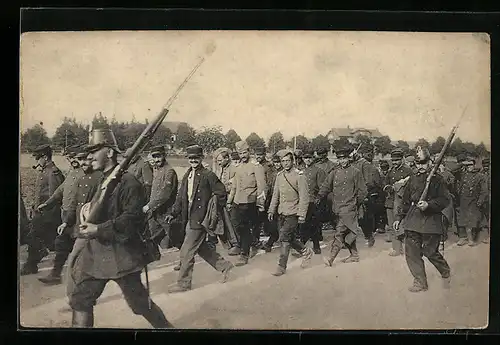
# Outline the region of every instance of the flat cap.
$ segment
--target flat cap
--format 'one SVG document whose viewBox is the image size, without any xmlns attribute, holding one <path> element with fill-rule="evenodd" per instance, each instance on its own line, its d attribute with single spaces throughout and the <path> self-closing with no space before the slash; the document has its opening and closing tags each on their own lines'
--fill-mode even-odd
<svg viewBox="0 0 500 345">
<path fill-rule="evenodd" d="M 314 157 L 314 150 L 310 149 L 305 149 L 302 156 L 304 158 L 310 158 Z"/>
<path fill-rule="evenodd" d="M 319 147 L 319 149 L 318 147 L 316 151 L 317 153 L 318 154 L 323 154 L 328 153 L 329 149 L 330 148 L 324 147 Z"/>
<path fill-rule="evenodd" d="M 275 154 L 281 159 L 287 155 L 288 154 L 289 154 L 293 155 L 293 151 L 288 149 L 284 149 L 280 150 Z"/>
<path fill-rule="evenodd" d="M 245 141 L 239 141 L 235 143 L 235 145 L 236 151 L 240 153 L 241 152 L 247 151 L 249 148 L 249 146 L 247 142 Z"/>
<path fill-rule="evenodd" d="M 33 151 L 32 154 L 34 157 L 38 157 L 38 158 L 45 154 L 50 154 L 52 151 L 52 149 L 50 145 L 48 144 L 38 145 Z"/>
<path fill-rule="evenodd" d="M 192 158 L 190 157 L 194 157 L 198 158 L 202 156 L 203 156 L 203 149 L 198 145 L 193 145 L 186 148 L 187 157 Z"/>
<path fill-rule="evenodd" d="M 85 159 L 88 155 L 88 154 L 84 152 L 80 152 L 76 154 L 75 157 L 75 158 L 80 159 Z"/>
<path fill-rule="evenodd" d="M 353 151 L 352 147 L 348 146 L 341 146 L 343 147 L 338 147 L 335 151 L 336 157 L 339 158 L 343 158 L 348 157 L 351 152 Z"/>
<path fill-rule="evenodd" d="M 404 155 L 403 150 L 400 148 L 396 148 L 391 151 L 391 158 L 395 158 L 402 159 Z"/>
<path fill-rule="evenodd" d="M 155 145 L 157 146 L 153 146 L 150 150 L 151 153 L 160 153 L 164 154 L 165 152 L 165 147 L 162 145 Z"/>
<path fill-rule="evenodd" d="M 264 147 L 259 147 L 255 148 L 255 154 L 257 154 L 261 155 L 266 153 L 266 148 Z"/>
<path fill-rule="evenodd" d="M 281 161 L 279 156 L 276 154 L 274 156 L 273 154 L 272 161 L 275 162 L 279 162 Z"/>
</svg>

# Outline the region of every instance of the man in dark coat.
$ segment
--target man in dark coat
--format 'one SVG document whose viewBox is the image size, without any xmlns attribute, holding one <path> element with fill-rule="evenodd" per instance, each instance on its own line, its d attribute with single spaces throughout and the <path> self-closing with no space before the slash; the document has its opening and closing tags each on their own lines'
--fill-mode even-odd
<svg viewBox="0 0 500 345">
<path fill-rule="evenodd" d="M 93 327 L 94 321 L 93 308 L 109 281 L 114 280 L 121 289 L 127 303 L 134 313 L 142 316 L 155 328 L 172 328 L 162 311 L 150 298 L 148 291 L 141 281 L 141 272 L 147 264 L 154 260 L 142 240 L 145 218 L 141 208 L 147 203 L 143 188 L 137 179 L 129 173 L 125 172 L 110 195 L 110 199 L 106 201 L 102 212 L 94 223 L 88 222 L 85 216 L 79 227 L 78 238 L 86 240 L 75 257 L 71 269 L 73 287 L 69 294 L 69 303 L 73 311 L 72 327 Z M 102 182 L 113 172 L 117 165 L 117 159 L 118 149 L 110 138 L 111 130 L 93 130 L 88 149 L 94 171 L 103 171 Z M 95 192 L 89 206 L 98 200 L 100 193 Z M 97 184 L 96 189 L 100 191 L 101 184 Z"/>
<path fill-rule="evenodd" d="M 388 224 L 388 241 L 392 243 L 392 251 L 388 254 L 391 256 L 398 256 L 403 254 L 403 241 L 404 233 L 403 233 L 392 228 L 394 221 L 394 217 L 397 210 L 397 206 L 400 202 L 398 194 L 399 190 L 404 184 L 406 179 L 413 173 L 412 169 L 405 164 L 403 160 L 403 150 L 399 148 L 395 148 L 391 153 L 392 166 L 385 178 L 383 191 L 386 193 L 385 209 L 386 208 Z"/>
<path fill-rule="evenodd" d="M 386 208 L 385 207 L 386 194 L 382 189 L 380 197 L 380 202 L 375 204 L 376 210 L 376 232 L 382 234 L 386 232 L 386 228 L 388 223 L 387 216 Z M 389 162 L 383 159 L 379 161 L 379 171 L 381 179 L 383 183 L 387 174 L 390 168 Z"/>
<path fill-rule="evenodd" d="M 442 222 L 442 211 L 448 203 L 445 184 L 441 176 L 437 174 L 432 177 L 427 195 L 423 201 L 419 201 L 425 188 L 427 178 L 432 166 L 428 150 L 418 147 L 416 157 L 416 174 L 412 174 L 404 188 L 402 206 L 397 212 L 393 226 L 396 231 L 401 225 L 405 231 L 405 251 L 406 261 L 410 271 L 414 278 L 414 282 L 409 291 L 414 292 L 427 291 L 428 285 L 424 263 L 422 256 L 426 257 L 437 269 L 443 279 L 444 287 L 448 288 L 450 283 L 450 267 L 438 249 L 444 229 Z M 404 225 L 400 223 L 404 218 Z"/>
<path fill-rule="evenodd" d="M 457 245 L 462 246 L 466 244 L 470 246 L 476 246 L 478 234 L 483 221 L 483 214 L 482 210 L 486 202 L 489 197 L 487 179 L 475 165 L 474 157 L 469 157 L 461 163 L 463 167 L 460 173 L 460 180 L 457 181 L 457 190 L 458 196 L 457 201 L 457 205 L 459 209 L 457 220 L 458 225 L 459 239 Z"/>
<path fill-rule="evenodd" d="M 199 255 L 214 268 L 222 274 L 222 283 L 226 283 L 230 271 L 233 267 L 232 263 L 226 260 L 217 252 L 215 247 L 208 244 L 206 240 L 207 230 L 203 225 L 210 199 L 215 195 L 219 209 L 223 208 L 227 199 L 227 194 L 224 186 L 214 173 L 204 167 L 202 163 L 203 157 L 203 151 L 201 147 L 194 145 L 186 148 L 190 166 L 182 180 L 180 189 L 171 213 L 166 217 L 166 221 L 170 222 L 175 218 L 180 216 L 185 228 L 185 238 L 180 251 L 180 267 L 177 284 L 169 288 L 170 293 L 187 291 L 191 289 L 195 254 Z"/>
<path fill-rule="evenodd" d="M 329 223 L 334 229 L 336 225 L 336 220 L 335 215 L 331 214 L 333 197 L 330 193 L 317 207 L 321 223 Z M 337 165 L 331 161 L 328 157 L 329 148 L 325 147 L 321 147 L 316 150 L 316 154 L 317 158 L 315 164 L 319 168 L 325 172 L 325 176 L 327 176 L 335 169 Z"/>
<path fill-rule="evenodd" d="M 138 179 L 138 180 L 143 186 L 145 190 L 145 194 L 148 201 L 149 200 L 151 192 L 153 177 L 153 170 L 150 164 L 139 155 L 133 158 L 129 167 L 128 172 Z M 130 153 L 131 149 L 130 147 L 125 153 L 125 157 Z"/>
<path fill-rule="evenodd" d="M 359 208 L 362 203 L 366 201 L 367 194 L 366 187 L 362 174 L 358 169 L 351 165 L 349 156 L 352 151 L 352 147 L 346 146 L 335 151 L 339 162 L 338 168 L 332 170 L 321 186 L 315 201 L 317 205 L 331 193 L 333 194 L 332 211 L 338 218 L 334 240 L 329 245 L 329 253 L 323 257 L 325 265 L 332 266 L 333 262 L 341 250 L 345 246 L 349 251 L 351 255 L 342 262 L 349 263 L 359 261 L 359 255 L 356 244 L 356 238 L 362 232 L 358 222 L 359 216 Z"/>
<path fill-rule="evenodd" d="M 47 252 L 46 248 L 53 249 L 55 245 L 54 241 L 57 233 L 56 229 L 61 223 L 61 202 L 59 201 L 46 208 L 41 211 L 35 211 L 31 222 L 32 226 L 32 230 L 28 237 L 28 256 L 27 261 L 21 270 L 20 275 L 26 275 L 38 273 L 38 265 Z M 47 201 L 50 197 L 64 181 L 64 176 L 52 160 L 52 148 L 48 145 L 41 145 L 34 150 L 33 155 L 40 169 L 35 188 L 35 202 L 34 209 Z"/>
<path fill-rule="evenodd" d="M 309 203 L 304 223 L 299 225 L 300 231 L 300 236 L 302 243 L 306 244 L 310 239 L 313 244 L 313 250 L 315 254 L 321 254 L 320 243 L 321 225 L 319 219 L 319 212 L 317 207 L 314 202 L 321 186 L 326 178 L 325 172 L 314 164 L 313 165 L 314 155 L 313 150 L 305 150 L 303 156 L 305 167 L 303 174 L 305 177 L 308 185 Z"/>
<path fill-rule="evenodd" d="M 378 170 L 373 163 L 374 153 L 374 146 L 370 144 L 364 143 L 359 150 L 359 154 L 362 156 L 353 165 L 360 170 L 365 181 L 368 195 L 367 200 L 362 206 L 362 216 L 360 220 L 360 224 L 364 234 L 368 247 L 372 247 L 376 241 L 374 235 L 376 228 L 376 215 L 377 205 L 382 203 L 382 197 L 385 196 L 382 191 L 383 185 L 382 179 Z"/>
</svg>

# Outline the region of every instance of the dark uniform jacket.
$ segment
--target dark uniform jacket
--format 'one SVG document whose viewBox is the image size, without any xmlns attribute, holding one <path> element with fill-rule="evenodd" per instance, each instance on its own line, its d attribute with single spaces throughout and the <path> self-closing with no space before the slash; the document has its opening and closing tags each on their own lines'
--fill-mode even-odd
<svg viewBox="0 0 500 345">
<path fill-rule="evenodd" d="M 169 164 L 165 163 L 162 167 L 154 169 L 154 172 L 150 199 L 148 203 L 151 213 L 156 216 L 163 216 L 167 214 L 175 202 L 178 188 L 178 179 L 177 174 L 173 168 Z"/>
<path fill-rule="evenodd" d="M 315 165 L 324 171 L 327 176 L 332 170 L 336 168 L 337 165 L 327 158 L 323 158 L 325 159 L 321 159 L 316 162 Z"/>
<path fill-rule="evenodd" d="M 394 183 L 407 177 L 413 174 L 413 170 L 405 164 L 403 164 L 399 167 L 395 167 L 395 166 L 390 169 L 385 177 L 385 182 L 384 180 L 385 187 L 389 186 L 393 187 Z M 389 188 L 388 190 L 387 187 L 385 191 L 386 195 L 385 206 L 387 208 L 394 208 L 395 194 L 398 191 L 393 191 Z"/>
<path fill-rule="evenodd" d="M 309 197 L 309 202 L 312 203 L 315 199 L 318 194 L 320 188 L 326 177 L 326 173 L 321 169 L 317 166 L 313 164 L 313 165 L 305 168 L 303 172 L 306 179 L 308 185 Z"/>
<path fill-rule="evenodd" d="M 76 236 L 80 222 L 80 215 L 81 209 L 86 202 L 90 201 L 93 196 L 93 194 L 96 190 L 96 186 L 101 182 L 102 176 L 102 172 L 98 171 L 94 171 L 80 177 L 76 184 L 75 198 L 73 199 L 69 209 L 68 215 L 67 222 L 68 227 L 74 226 L 74 235 Z"/>
<path fill-rule="evenodd" d="M 176 217 L 180 216 L 182 222 L 185 228 L 189 220 L 189 226 L 191 229 L 204 230 L 202 223 L 205 217 L 210 199 L 215 194 L 218 198 L 218 204 L 221 209 L 225 206 L 227 198 L 227 194 L 224 186 L 214 173 L 200 165 L 194 172 L 194 177 L 192 195 L 192 200 L 188 200 L 188 179 L 190 174 L 193 169 L 190 167 L 183 177 L 177 198 L 172 210 L 172 216 Z"/>
<path fill-rule="evenodd" d="M 431 180 L 427 196 L 425 200 L 428 204 L 428 208 L 424 211 L 419 210 L 416 206 L 421 196 L 426 184 L 427 174 L 412 174 L 404 188 L 402 200 L 402 204 L 395 216 L 397 220 L 404 222 L 401 225 L 404 230 L 428 234 L 443 234 L 442 212 L 449 202 L 446 196 L 446 187 L 443 178 L 439 175 L 434 175 Z"/>
<path fill-rule="evenodd" d="M 272 162 L 264 161 L 264 162 L 260 164 L 262 165 L 264 169 L 265 179 L 266 189 L 265 187 L 266 196 L 265 205 L 265 209 L 268 210 L 271 200 L 273 192 L 274 183 L 276 178 L 277 172 Z"/>
<path fill-rule="evenodd" d="M 462 227 L 471 228 L 480 227 L 483 215 L 481 211 L 489 197 L 487 180 L 484 174 L 483 174 L 477 168 L 473 172 L 465 171 L 461 172 L 460 180 L 458 181 L 457 186 L 458 199 L 457 200 L 459 211 L 457 216 L 458 226 Z"/>
<path fill-rule="evenodd" d="M 74 272 L 81 272 L 99 279 L 116 279 L 137 271 L 141 271 L 147 263 L 145 257 L 146 248 L 140 240 L 139 233 L 143 231 L 145 224 L 145 216 L 142 211 L 142 207 L 146 204 L 144 190 L 139 181 L 129 173 L 124 173 L 121 179 L 112 193 L 110 199 L 107 203 L 98 226 L 97 238 L 88 240 L 85 244 L 75 261 Z M 103 175 L 102 181 L 114 170 L 112 169 Z M 94 189 L 101 188 L 99 183 Z M 99 194 L 94 193 L 93 199 Z"/>
<path fill-rule="evenodd" d="M 36 206 L 46 202 L 50 197 L 64 181 L 64 175 L 54 163 L 51 161 L 46 164 L 46 165 L 40 172 L 38 176 L 37 181 L 35 188 L 35 198 Z M 60 207 L 61 202 L 52 205 Z"/>
<path fill-rule="evenodd" d="M 61 207 L 62 211 L 62 223 L 68 223 L 68 217 L 70 217 L 70 210 L 76 196 L 78 180 L 85 174 L 81 168 L 71 169 L 66 177 L 64 181 L 56 190 L 46 202 L 45 202 L 49 208 L 53 205 L 62 203 Z"/>
<path fill-rule="evenodd" d="M 150 195 L 153 178 L 153 170 L 149 163 L 143 159 L 139 155 L 128 168 L 128 172 L 138 179 L 138 180 L 144 187 L 146 195 L 146 199 L 149 199 Z"/>
<path fill-rule="evenodd" d="M 382 193 L 383 185 L 382 179 L 379 171 L 374 164 L 369 162 L 365 158 L 360 158 L 354 166 L 358 168 L 361 172 L 365 181 L 367 189 L 368 195 L 375 194 L 373 199 L 379 198 Z"/>
</svg>

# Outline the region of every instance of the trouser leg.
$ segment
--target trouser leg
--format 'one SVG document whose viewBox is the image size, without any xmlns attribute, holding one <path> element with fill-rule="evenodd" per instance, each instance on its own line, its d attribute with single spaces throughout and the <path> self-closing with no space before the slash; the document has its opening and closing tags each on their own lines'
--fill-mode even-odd
<svg viewBox="0 0 500 345">
<path fill-rule="evenodd" d="M 215 269 L 220 272 L 222 272 L 232 265 L 229 261 L 225 260 L 216 250 L 213 246 L 210 245 L 206 242 L 202 242 L 198 250 L 198 255 L 202 258 L 208 263 Z"/>
<path fill-rule="evenodd" d="M 278 216 L 275 214 L 273 219 L 272 221 L 268 221 L 268 228 L 269 238 L 265 245 L 264 244 L 264 248 L 266 251 L 270 251 L 275 242 L 278 241 L 279 237 L 278 220 L 277 221 Z"/>
<path fill-rule="evenodd" d="M 203 229 L 196 230 L 190 229 L 189 222 L 186 228 L 186 233 L 185 238 L 180 251 L 180 268 L 177 281 L 178 285 L 179 286 L 185 289 L 190 289 L 192 281 L 192 275 L 195 261 L 194 258 L 197 253 L 200 246 L 205 240 L 206 233 Z"/>
<path fill-rule="evenodd" d="M 134 314 L 143 316 L 154 328 L 173 328 L 172 324 L 167 320 L 162 310 L 152 300 L 149 306 L 150 297 L 146 289 L 141 280 L 141 272 L 136 272 L 115 280 L 121 289 L 125 299 L 128 305 Z"/>
<path fill-rule="evenodd" d="M 391 242 L 393 239 L 394 233 L 393 224 L 395 219 L 394 216 L 394 209 L 390 208 L 386 208 L 387 223 L 387 235 L 386 240 L 387 242 Z"/>
<path fill-rule="evenodd" d="M 460 226 L 456 229 L 458 229 L 458 235 L 459 239 L 457 243 L 458 246 L 462 246 L 468 243 L 467 232 L 466 228 L 462 226 Z"/>
<path fill-rule="evenodd" d="M 105 279 L 97 279 L 86 275 L 82 280 L 78 280 L 75 284 L 74 287 L 69 295 L 69 305 L 73 311 L 72 322 L 72 327 L 79 328 L 91 328 L 94 324 L 94 320 L 93 309 L 97 300 L 101 295 L 108 281 Z"/>
<path fill-rule="evenodd" d="M 433 234 L 422 234 L 422 250 L 423 254 L 429 261 L 433 265 L 434 265 L 443 278 L 448 278 L 450 275 L 450 268 L 447 262 L 439 251 L 439 247 L 441 238 L 441 235 Z"/>
<path fill-rule="evenodd" d="M 251 231 L 252 228 L 256 222 L 255 220 L 257 216 L 257 209 L 255 203 L 248 204 L 241 204 L 235 205 L 236 209 L 237 209 L 236 218 L 238 233 L 240 237 L 241 251 L 241 257 L 248 259 L 250 253 L 250 249 L 252 242 L 253 237 Z"/>
<path fill-rule="evenodd" d="M 423 289 L 427 289 L 427 279 L 425 269 L 424 262 L 422 258 L 423 254 L 423 248 L 422 250 L 423 242 L 422 235 L 418 233 L 411 231 L 407 231 L 405 241 L 405 255 L 407 264 L 410 271 L 414 278 L 414 285 Z"/>
</svg>

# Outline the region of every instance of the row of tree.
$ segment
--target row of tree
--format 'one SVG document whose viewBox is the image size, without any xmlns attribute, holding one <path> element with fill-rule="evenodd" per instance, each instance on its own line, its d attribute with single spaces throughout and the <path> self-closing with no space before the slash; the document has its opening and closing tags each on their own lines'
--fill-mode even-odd
<svg viewBox="0 0 500 345">
<path fill-rule="evenodd" d="M 181 150 L 192 144 L 199 144 L 208 154 L 221 146 L 235 149 L 235 143 L 243 139 L 231 128 L 225 135 L 220 127 L 205 127 L 197 131 L 185 123 L 180 123 L 175 133 L 163 125 L 159 127 L 150 145 L 162 145 Z M 56 149 L 62 149 L 68 146 L 87 142 L 90 127 L 77 123 L 75 119 L 65 118 L 52 138 L 48 137 L 42 122 L 24 131 L 21 136 L 21 150 L 29 152 L 39 145 L 50 143 Z M 281 132 L 273 133 L 267 142 L 257 134 L 253 132 L 245 139 L 251 149 L 267 145 L 269 151 L 273 153 L 282 149 L 295 147 L 300 150 L 324 148 L 330 149 L 333 145 L 334 151 L 338 146 L 349 144 L 349 140 L 345 137 L 334 141 L 331 146 L 326 135 L 319 135 L 312 139 L 299 135 L 286 142 Z M 111 128 L 121 149 L 129 148 L 146 127 L 149 122 L 141 123 L 134 119 L 130 122 L 119 122 L 114 118 L 109 121 L 104 115 L 98 114 L 92 119 L 92 128 Z M 390 153 L 396 146 L 402 148 L 406 154 L 414 154 L 415 147 L 420 145 L 428 148 L 432 154 L 439 153 L 444 145 L 446 140 L 442 137 L 438 137 L 432 144 L 425 139 L 419 139 L 413 148 L 405 141 L 400 140 L 394 146 L 389 137 L 385 136 L 372 140 L 368 137 L 360 135 L 354 139 L 358 143 L 372 143 L 375 147 L 376 152 L 385 155 Z M 449 154 L 455 156 L 459 153 L 467 153 L 485 156 L 490 154 L 483 143 L 476 145 L 470 142 L 464 142 L 459 138 L 455 138 L 449 150 Z"/>
</svg>

